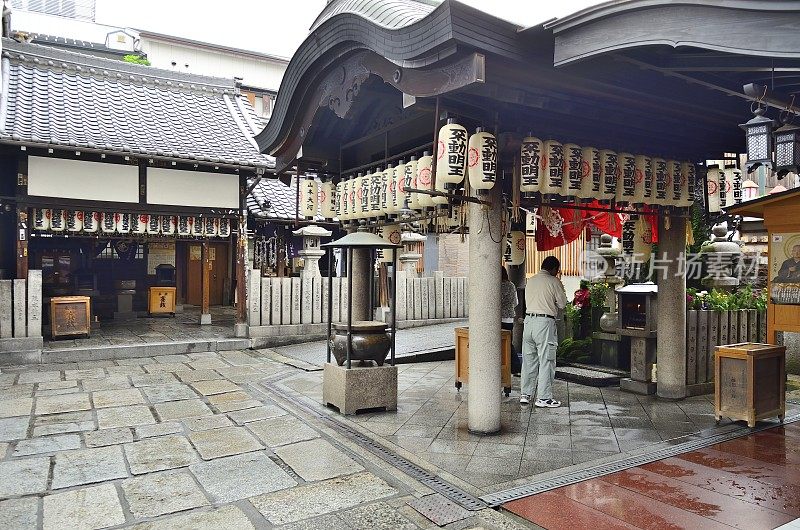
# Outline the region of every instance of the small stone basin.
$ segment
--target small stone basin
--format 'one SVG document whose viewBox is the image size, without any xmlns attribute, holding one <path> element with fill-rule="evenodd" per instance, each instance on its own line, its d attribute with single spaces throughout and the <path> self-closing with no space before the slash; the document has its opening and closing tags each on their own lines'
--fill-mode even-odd
<svg viewBox="0 0 800 530">
<path fill-rule="evenodd" d="M 391 346 L 390 336 L 387 332 L 387 324 L 379 321 L 358 321 L 352 323 L 351 329 L 352 333 L 352 340 L 351 361 L 361 361 L 363 365 L 368 361 L 373 361 L 379 366 L 383 365 Z M 333 325 L 334 331 L 330 338 L 331 350 L 339 367 L 345 364 L 347 356 L 347 323 L 339 323 Z"/>
</svg>

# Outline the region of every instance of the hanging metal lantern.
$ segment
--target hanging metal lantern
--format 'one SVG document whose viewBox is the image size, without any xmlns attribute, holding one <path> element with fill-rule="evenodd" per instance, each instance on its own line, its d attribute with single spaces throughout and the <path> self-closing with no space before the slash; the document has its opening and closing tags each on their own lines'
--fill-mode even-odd
<svg viewBox="0 0 800 530">
<path fill-rule="evenodd" d="M 563 145 L 564 166 L 565 168 L 560 195 L 567 197 L 574 197 L 579 195 L 581 190 L 583 173 L 582 154 L 582 148 L 575 144 L 569 143 Z"/>
<path fill-rule="evenodd" d="M 451 188 L 455 187 L 463 181 L 466 173 L 468 133 L 464 127 L 456 123 L 453 118 L 449 118 L 444 126 L 439 131 L 438 142 L 436 181 L 446 185 Z"/>
<path fill-rule="evenodd" d="M 160 230 L 162 235 L 173 235 L 176 229 L 177 219 L 175 216 L 165 215 L 161 216 L 160 225 Z"/>
<path fill-rule="evenodd" d="M 317 216 L 318 206 L 317 202 L 318 198 L 318 187 L 316 181 L 312 178 L 306 178 L 300 182 L 300 194 L 299 201 L 300 215 L 307 220 L 312 220 Z"/>
<path fill-rule="evenodd" d="M 780 179 L 790 172 L 800 173 L 800 127 L 790 123 L 786 123 L 774 132 L 775 142 L 775 169 Z"/>
<path fill-rule="evenodd" d="M 50 227 L 51 213 L 51 209 L 34 209 L 33 222 L 33 228 L 36 230 L 48 230 Z"/>
<path fill-rule="evenodd" d="M 83 226 L 83 231 L 89 233 L 94 233 L 99 230 L 100 222 L 100 212 L 90 211 L 84 211 Z"/>
<path fill-rule="evenodd" d="M 160 234 L 161 224 L 161 216 L 157 215 L 150 215 L 149 220 L 147 227 L 147 233 L 150 235 L 156 235 Z"/>
<path fill-rule="evenodd" d="M 126 234 L 130 232 L 132 222 L 132 218 L 136 217 L 136 214 L 125 213 L 116 214 L 116 227 L 117 233 Z"/>
<path fill-rule="evenodd" d="M 470 187 L 479 193 L 483 193 L 488 190 L 492 189 L 496 182 L 497 168 L 497 141 L 494 135 L 484 131 L 480 126 L 473 135 L 469 138 L 468 159 L 468 167 Z"/>
<path fill-rule="evenodd" d="M 773 145 L 773 130 L 775 123 L 773 120 L 764 116 L 767 108 L 756 103 L 756 107 L 753 111 L 755 116 L 747 122 L 739 125 L 745 132 L 746 136 L 746 152 L 747 156 L 746 169 L 747 173 L 751 172 L 760 165 L 764 165 L 770 168 L 773 167 L 772 159 Z"/>
<path fill-rule="evenodd" d="M 616 201 L 619 203 L 633 203 L 635 199 L 636 169 L 635 156 L 629 153 L 620 153 L 618 160 L 621 178 L 618 179 Z"/>
<path fill-rule="evenodd" d="M 564 166 L 565 166 L 563 145 L 559 142 L 555 140 L 548 140 L 544 143 L 544 147 L 545 159 L 544 157 L 545 170 L 541 189 L 541 193 L 546 194 L 560 194 L 562 188 L 564 177 Z"/>
<path fill-rule="evenodd" d="M 682 163 L 675 160 L 667 160 L 667 170 L 669 174 L 670 181 L 667 192 L 667 205 L 672 206 L 679 206 L 681 201 L 682 187 Z"/>
<path fill-rule="evenodd" d="M 433 181 L 432 176 L 432 157 L 429 151 L 424 151 L 422 156 L 417 163 L 417 175 L 416 180 L 418 189 L 423 190 L 432 190 L 432 185 Z M 415 195 L 417 195 L 417 199 L 421 208 L 426 208 L 433 207 L 434 204 L 430 195 L 420 193 Z"/>
<path fill-rule="evenodd" d="M 319 185 L 318 198 L 321 214 L 325 219 L 333 219 L 335 216 L 335 189 L 332 182 L 324 182 Z"/>
<path fill-rule="evenodd" d="M 721 185 L 724 186 L 725 179 L 722 171 L 717 165 L 708 166 L 706 178 L 707 184 L 706 191 L 708 203 L 708 211 L 711 213 L 718 213 L 721 209 L 721 204 L 720 191 Z"/>
<path fill-rule="evenodd" d="M 726 166 L 724 169 L 724 201 L 721 194 L 720 200 L 722 208 L 727 208 L 742 202 L 742 174 L 740 170 L 733 166 Z"/>
<path fill-rule="evenodd" d="M 538 138 L 529 135 L 523 139 L 520 152 L 520 159 L 521 181 L 520 189 L 523 194 L 532 194 L 540 191 L 543 177 L 544 149 L 543 142 Z"/>
<path fill-rule="evenodd" d="M 108 212 L 103 212 L 101 215 L 101 229 L 103 233 L 114 233 L 116 230 L 116 214 Z"/>
<path fill-rule="evenodd" d="M 577 197 L 584 198 L 600 198 L 603 180 L 603 176 L 599 150 L 593 147 L 583 147 L 581 151 L 581 187 Z"/>
<path fill-rule="evenodd" d="M 694 164 L 690 162 L 684 162 L 681 166 L 681 193 L 680 200 L 678 204 L 681 207 L 688 207 L 692 205 L 694 201 L 696 174 L 696 169 Z"/>
<path fill-rule="evenodd" d="M 519 231 L 510 231 L 505 238 L 504 262 L 508 265 L 516 266 L 524 263 L 526 254 L 526 236 L 525 232 Z"/>
<path fill-rule="evenodd" d="M 662 158 L 652 158 L 653 184 L 653 190 L 650 204 L 665 206 L 668 204 L 668 187 L 670 182 L 667 161 Z"/>
<path fill-rule="evenodd" d="M 620 173 L 618 162 L 618 154 L 614 151 L 605 149 L 600 151 L 600 162 L 602 174 L 602 183 L 601 192 L 599 196 L 600 200 L 610 201 L 616 198 L 617 183 Z"/>
<path fill-rule="evenodd" d="M 636 204 L 644 204 L 649 203 L 652 195 L 652 162 L 649 157 L 642 155 L 637 155 L 634 159 L 635 168 L 634 191 L 634 197 L 633 202 Z"/>
<path fill-rule="evenodd" d="M 411 189 L 417 189 L 418 185 L 417 179 L 418 173 L 418 162 L 415 156 L 412 156 L 410 160 L 405 166 L 404 179 L 404 187 L 406 190 Z M 408 202 L 409 207 L 414 210 L 420 210 L 422 207 L 420 203 L 420 198 L 421 194 L 415 193 L 407 192 Z"/>
</svg>

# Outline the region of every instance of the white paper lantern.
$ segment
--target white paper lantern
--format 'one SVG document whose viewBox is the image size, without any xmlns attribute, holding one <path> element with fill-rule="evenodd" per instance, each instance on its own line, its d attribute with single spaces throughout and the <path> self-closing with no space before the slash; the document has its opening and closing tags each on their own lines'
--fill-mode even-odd
<svg viewBox="0 0 800 530">
<path fill-rule="evenodd" d="M 177 219 L 175 216 L 165 215 L 161 216 L 160 223 L 160 231 L 162 235 L 173 235 L 176 229 Z"/>
<path fill-rule="evenodd" d="M 644 204 L 649 200 L 648 191 L 652 189 L 652 174 L 651 159 L 643 155 L 638 155 L 634 157 L 634 181 L 633 204 Z"/>
<path fill-rule="evenodd" d="M 361 218 L 362 212 L 361 204 L 362 202 L 362 191 L 361 187 L 364 176 L 360 173 L 353 179 L 351 193 L 350 219 L 355 221 Z"/>
<path fill-rule="evenodd" d="M 669 174 L 668 195 L 667 205 L 672 206 L 677 206 L 681 203 L 682 183 L 682 163 L 675 160 L 669 160 L 667 163 L 667 170 Z"/>
<path fill-rule="evenodd" d="M 523 139 L 520 152 L 520 160 L 521 182 L 520 189 L 523 194 L 528 194 L 538 192 L 541 190 L 546 161 L 544 154 L 544 148 L 542 140 L 532 136 L 528 136 Z"/>
<path fill-rule="evenodd" d="M 370 200 L 371 196 L 372 184 L 369 174 L 364 176 L 361 176 L 358 182 L 360 194 L 360 201 L 357 201 L 358 207 L 357 217 L 360 219 L 367 219 L 372 215 L 371 210 L 371 205 Z"/>
<path fill-rule="evenodd" d="M 582 185 L 582 175 L 583 171 L 582 164 L 582 148 L 575 144 L 569 143 L 563 145 L 563 151 L 565 171 L 560 194 L 565 197 L 572 197 L 579 196 Z"/>
<path fill-rule="evenodd" d="M 600 198 L 603 181 L 603 176 L 599 150 L 593 147 L 583 147 L 581 151 L 581 187 L 578 196 L 585 199 L 592 198 Z"/>
<path fill-rule="evenodd" d="M 51 212 L 50 225 L 50 229 L 54 232 L 62 232 L 65 230 L 66 220 L 66 211 L 63 209 L 52 209 Z"/>
<path fill-rule="evenodd" d="M 722 207 L 730 207 L 742 202 L 742 171 L 733 167 L 727 167 L 724 169 L 725 183 L 725 201 Z"/>
<path fill-rule="evenodd" d="M 432 157 L 427 150 L 419 160 L 417 166 L 417 185 L 418 189 L 432 191 L 432 186 L 433 182 L 432 175 Z M 419 193 L 417 199 L 421 208 L 433 207 L 434 203 L 430 195 Z"/>
<path fill-rule="evenodd" d="M 417 180 L 418 170 L 418 161 L 413 155 L 405 167 L 404 178 L 404 190 L 413 189 L 417 189 L 418 184 Z M 408 206 L 414 210 L 421 210 L 420 198 L 421 194 L 417 193 L 413 193 L 406 191 L 408 198 Z"/>
<path fill-rule="evenodd" d="M 614 151 L 605 149 L 600 151 L 600 162 L 602 174 L 602 185 L 599 199 L 609 201 L 616 198 L 616 194 L 620 172 L 618 161 L 618 154 Z"/>
<path fill-rule="evenodd" d="M 400 224 L 389 224 L 380 228 L 380 236 L 386 241 L 392 244 L 400 244 L 402 235 Z M 380 254 L 379 261 L 385 263 L 389 263 L 393 261 L 393 254 L 394 250 L 390 249 L 383 249 Z"/>
<path fill-rule="evenodd" d="M 317 203 L 318 189 L 316 181 L 312 178 L 307 178 L 300 181 L 300 192 L 299 203 L 300 215 L 307 220 L 313 220 L 317 215 L 318 206 Z"/>
<path fill-rule="evenodd" d="M 342 208 L 344 193 L 344 181 L 339 181 L 335 186 L 335 192 L 334 211 L 336 218 L 340 221 L 344 221 L 343 217 Z"/>
<path fill-rule="evenodd" d="M 126 234 L 130 232 L 132 218 L 137 216 L 135 214 L 125 213 L 117 214 L 116 225 L 117 233 Z"/>
<path fill-rule="evenodd" d="M 195 237 L 204 237 L 204 217 L 194 217 L 192 225 L 191 224 L 192 231 L 191 235 Z"/>
<path fill-rule="evenodd" d="M 545 172 L 543 176 L 543 183 L 541 189 L 541 193 L 546 194 L 561 194 L 564 177 L 564 156 L 563 145 L 559 142 L 555 140 L 548 140 L 544 143 L 545 163 Z"/>
<path fill-rule="evenodd" d="M 204 235 L 207 237 L 213 237 L 218 235 L 219 223 L 219 218 L 204 217 Z"/>
<path fill-rule="evenodd" d="M 708 200 L 708 211 L 712 213 L 720 212 L 721 206 L 720 190 L 721 184 L 724 185 L 724 174 L 717 165 L 707 168 L 707 185 L 706 189 Z"/>
<path fill-rule="evenodd" d="M 335 216 L 335 197 L 334 186 L 332 182 L 324 182 L 319 185 L 319 194 L 318 199 L 320 206 L 321 215 L 327 219 L 333 219 Z"/>
<path fill-rule="evenodd" d="M 468 147 L 468 168 L 470 187 L 475 190 L 490 190 L 495 184 L 497 176 L 497 141 L 495 136 L 478 128 L 476 132 L 469 138 Z"/>
<path fill-rule="evenodd" d="M 50 209 L 35 209 L 33 217 L 33 228 L 36 230 L 48 230 L 50 226 L 51 217 L 52 213 Z"/>
<path fill-rule="evenodd" d="M 104 233 L 112 233 L 116 232 L 117 216 L 118 214 L 107 212 L 103 212 L 101 215 L 101 231 Z"/>
<path fill-rule="evenodd" d="M 161 216 L 157 215 L 150 215 L 149 220 L 147 227 L 147 235 L 156 235 L 160 234 L 161 228 Z"/>
<path fill-rule="evenodd" d="M 398 165 L 391 168 L 391 179 L 389 193 L 389 214 L 393 216 L 399 215 L 406 195 L 403 190 L 404 186 L 405 164 L 403 160 L 400 160 Z"/>
<path fill-rule="evenodd" d="M 177 227 L 177 231 L 178 235 L 183 236 L 190 236 L 193 234 L 194 218 L 190 216 L 179 216 L 178 221 Z"/>
<path fill-rule="evenodd" d="M 694 201 L 694 194 L 696 175 L 696 168 L 694 164 L 690 162 L 684 162 L 681 166 L 681 197 L 679 202 L 679 206 L 684 207 L 688 207 L 692 205 Z"/>
<path fill-rule="evenodd" d="M 636 167 L 634 154 L 626 153 L 619 153 L 618 160 L 621 178 L 618 177 L 616 201 L 619 203 L 633 203 L 635 198 Z"/>
<path fill-rule="evenodd" d="M 347 222 L 350 220 L 350 215 L 349 211 L 350 205 L 350 197 L 351 179 L 347 179 L 340 182 L 341 190 L 339 197 L 339 212 L 338 216 L 340 221 Z"/>
<path fill-rule="evenodd" d="M 519 231 L 511 231 L 506 236 L 505 241 L 504 262 L 509 265 L 520 265 L 525 262 L 526 248 L 526 236 L 525 232 Z"/>
<path fill-rule="evenodd" d="M 65 231 L 70 232 L 78 232 L 82 230 L 83 224 L 83 212 L 78 210 L 65 210 Z"/>
<path fill-rule="evenodd" d="M 450 228 L 456 228 L 462 226 L 462 213 L 466 211 L 468 214 L 469 208 L 462 204 L 452 205 L 448 213 L 446 221 L 446 225 Z M 465 218 L 464 222 L 468 225 L 468 221 Z"/>
<path fill-rule="evenodd" d="M 143 234 L 147 232 L 147 227 L 149 223 L 150 217 L 148 214 L 137 214 L 132 216 L 130 221 L 131 225 L 130 228 L 130 232 L 136 234 Z M 190 235 L 188 233 L 184 235 Z"/>
<path fill-rule="evenodd" d="M 226 238 L 230 237 L 231 233 L 231 219 L 225 218 L 220 218 L 218 221 L 218 233 L 219 237 Z"/>
<path fill-rule="evenodd" d="M 668 203 L 668 195 L 670 180 L 667 161 L 662 158 L 652 158 L 653 184 L 653 190 L 650 204 L 666 206 Z"/>
<path fill-rule="evenodd" d="M 448 198 L 444 196 L 432 196 L 431 199 L 432 203 L 437 207 L 449 204 L 448 203 Z M 435 183 L 434 191 L 442 193 L 449 193 L 444 182 L 437 179 Z"/>
<path fill-rule="evenodd" d="M 536 217 L 535 212 L 527 212 L 525 222 L 525 231 L 527 236 L 534 237 L 536 228 Z"/>
<path fill-rule="evenodd" d="M 438 138 L 438 147 L 436 181 L 452 186 L 460 184 L 464 179 L 466 171 L 468 135 L 466 129 L 451 118 L 440 130 Z"/>
<path fill-rule="evenodd" d="M 96 233 L 99 229 L 101 217 L 100 212 L 92 211 L 84 211 L 83 226 L 83 231 L 89 233 Z"/>
</svg>

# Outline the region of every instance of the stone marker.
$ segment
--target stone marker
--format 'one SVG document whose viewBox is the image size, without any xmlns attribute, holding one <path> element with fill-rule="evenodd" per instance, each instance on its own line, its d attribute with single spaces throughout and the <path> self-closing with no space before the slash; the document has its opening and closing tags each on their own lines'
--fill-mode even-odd
<svg viewBox="0 0 800 530">
<path fill-rule="evenodd" d="M 405 271 L 398 271 L 397 274 L 396 298 L 397 310 L 397 314 L 396 318 L 398 321 L 407 319 L 407 292 L 406 294 L 407 286 L 407 277 Z"/>
<path fill-rule="evenodd" d="M 280 278 L 271 278 L 271 302 L 272 306 L 271 313 L 271 325 L 280 325 L 282 322 L 282 312 L 283 308 L 282 299 L 282 288 L 283 284 Z"/>
<path fill-rule="evenodd" d="M 301 302 L 299 320 L 297 320 L 293 313 L 292 324 L 307 323 L 312 323 L 313 307 L 313 279 L 310 277 L 303 277 L 301 283 Z M 295 298 L 293 295 L 293 305 L 294 307 Z"/>
<path fill-rule="evenodd" d="M 342 321 L 340 310 L 341 302 L 340 291 L 341 293 L 342 278 L 336 277 L 332 280 L 331 296 L 332 312 L 332 320 L 334 323 Z"/>
<path fill-rule="evenodd" d="M 262 325 L 261 316 L 261 285 L 260 269 L 252 269 L 248 271 L 249 275 L 249 286 L 247 296 L 249 309 L 248 312 L 248 326 L 258 326 Z"/>
<path fill-rule="evenodd" d="M 420 278 L 419 281 L 420 281 L 421 301 L 420 303 L 421 307 L 421 313 L 420 318 L 426 321 L 429 317 L 429 305 L 430 297 L 429 295 L 427 278 Z"/>
<path fill-rule="evenodd" d="M 27 295 L 28 314 L 27 329 L 27 337 L 42 337 L 42 270 L 29 270 L 28 276 Z"/>
<path fill-rule="evenodd" d="M 271 278 L 261 278 L 260 301 L 261 325 L 265 326 L 270 324 L 272 315 L 271 310 L 271 299 L 272 291 Z"/>
<path fill-rule="evenodd" d="M 13 331 L 12 298 L 12 280 L 0 280 L 0 338 L 9 338 L 13 337 Z"/>
<path fill-rule="evenodd" d="M 435 295 L 435 319 L 444 319 L 444 275 L 443 271 L 434 271 L 434 276 L 432 279 L 434 283 Z"/>
<path fill-rule="evenodd" d="M 16 338 L 24 337 L 27 335 L 26 314 L 26 307 L 27 303 L 26 292 L 26 281 L 22 279 L 13 279 L 13 321 L 14 319 L 13 336 Z"/>
<path fill-rule="evenodd" d="M 322 294 L 321 290 L 322 282 L 322 278 L 318 276 L 313 278 L 312 283 L 312 323 L 320 323 L 323 321 L 322 312 Z"/>
</svg>

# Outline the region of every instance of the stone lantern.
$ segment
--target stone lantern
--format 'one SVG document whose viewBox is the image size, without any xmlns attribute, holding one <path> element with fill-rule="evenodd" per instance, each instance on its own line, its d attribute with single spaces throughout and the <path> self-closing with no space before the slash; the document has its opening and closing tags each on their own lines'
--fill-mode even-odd
<svg viewBox="0 0 800 530">
<path fill-rule="evenodd" d="M 418 253 L 414 247 L 418 243 L 426 241 L 426 236 L 413 232 L 404 232 L 400 238 L 404 247 L 404 252 L 399 258 L 401 265 L 401 270 L 405 271 L 408 278 L 414 278 L 418 277 L 417 270 L 417 263 L 422 258 L 422 254 Z"/>
<path fill-rule="evenodd" d="M 617 248 L 612 245 L 613 238 L 607 234 L 602 234 L 600 238 L 600 244 L 596 252 L 605 260 L 605 268 L 603 274 L 593 279 L 591 283 L 604 283 L 610 286 L 606 295 L 605 306 L 609 309 L 602 316 L 600 322 L 601 329 L 608 333 L 615 333 L 618 326 L 617 297 L 615 291 L 616 287 L 621 285 L 625 282 L 617 273 L 616 265 L 621 253 L 620 249 Z"/>
<path fill-rule="evenodd" d="M 319 266 L 319 260 L 326 252 L 320 248 L 320 237 L 329 237 L 333 234 L 331 231 L 316 225 L 309 225 L 293 231 L 294 235 L 303 237 L 303 248 L 298 253 L 300 257 L 304 259 L 304 266 L 301 272 L 301 278 L 317 278 L 321 277 Z"/>
<path fill-rule="evenodd" d="M 701 251 L 705 258 L 707 274 L 702 281 L 703 285 L 710 289 L 715 288 L 723 290 L 732 290 L 739 286 L 739 279 L 731 275 L 732 269 L 741 256 L 742 251 L 738 242 L 727 240 L 728 227 L 726 223 L 719 223 L 712 228 L 712 239 L 710 244 L 703 247 Z"/>
</svg>

